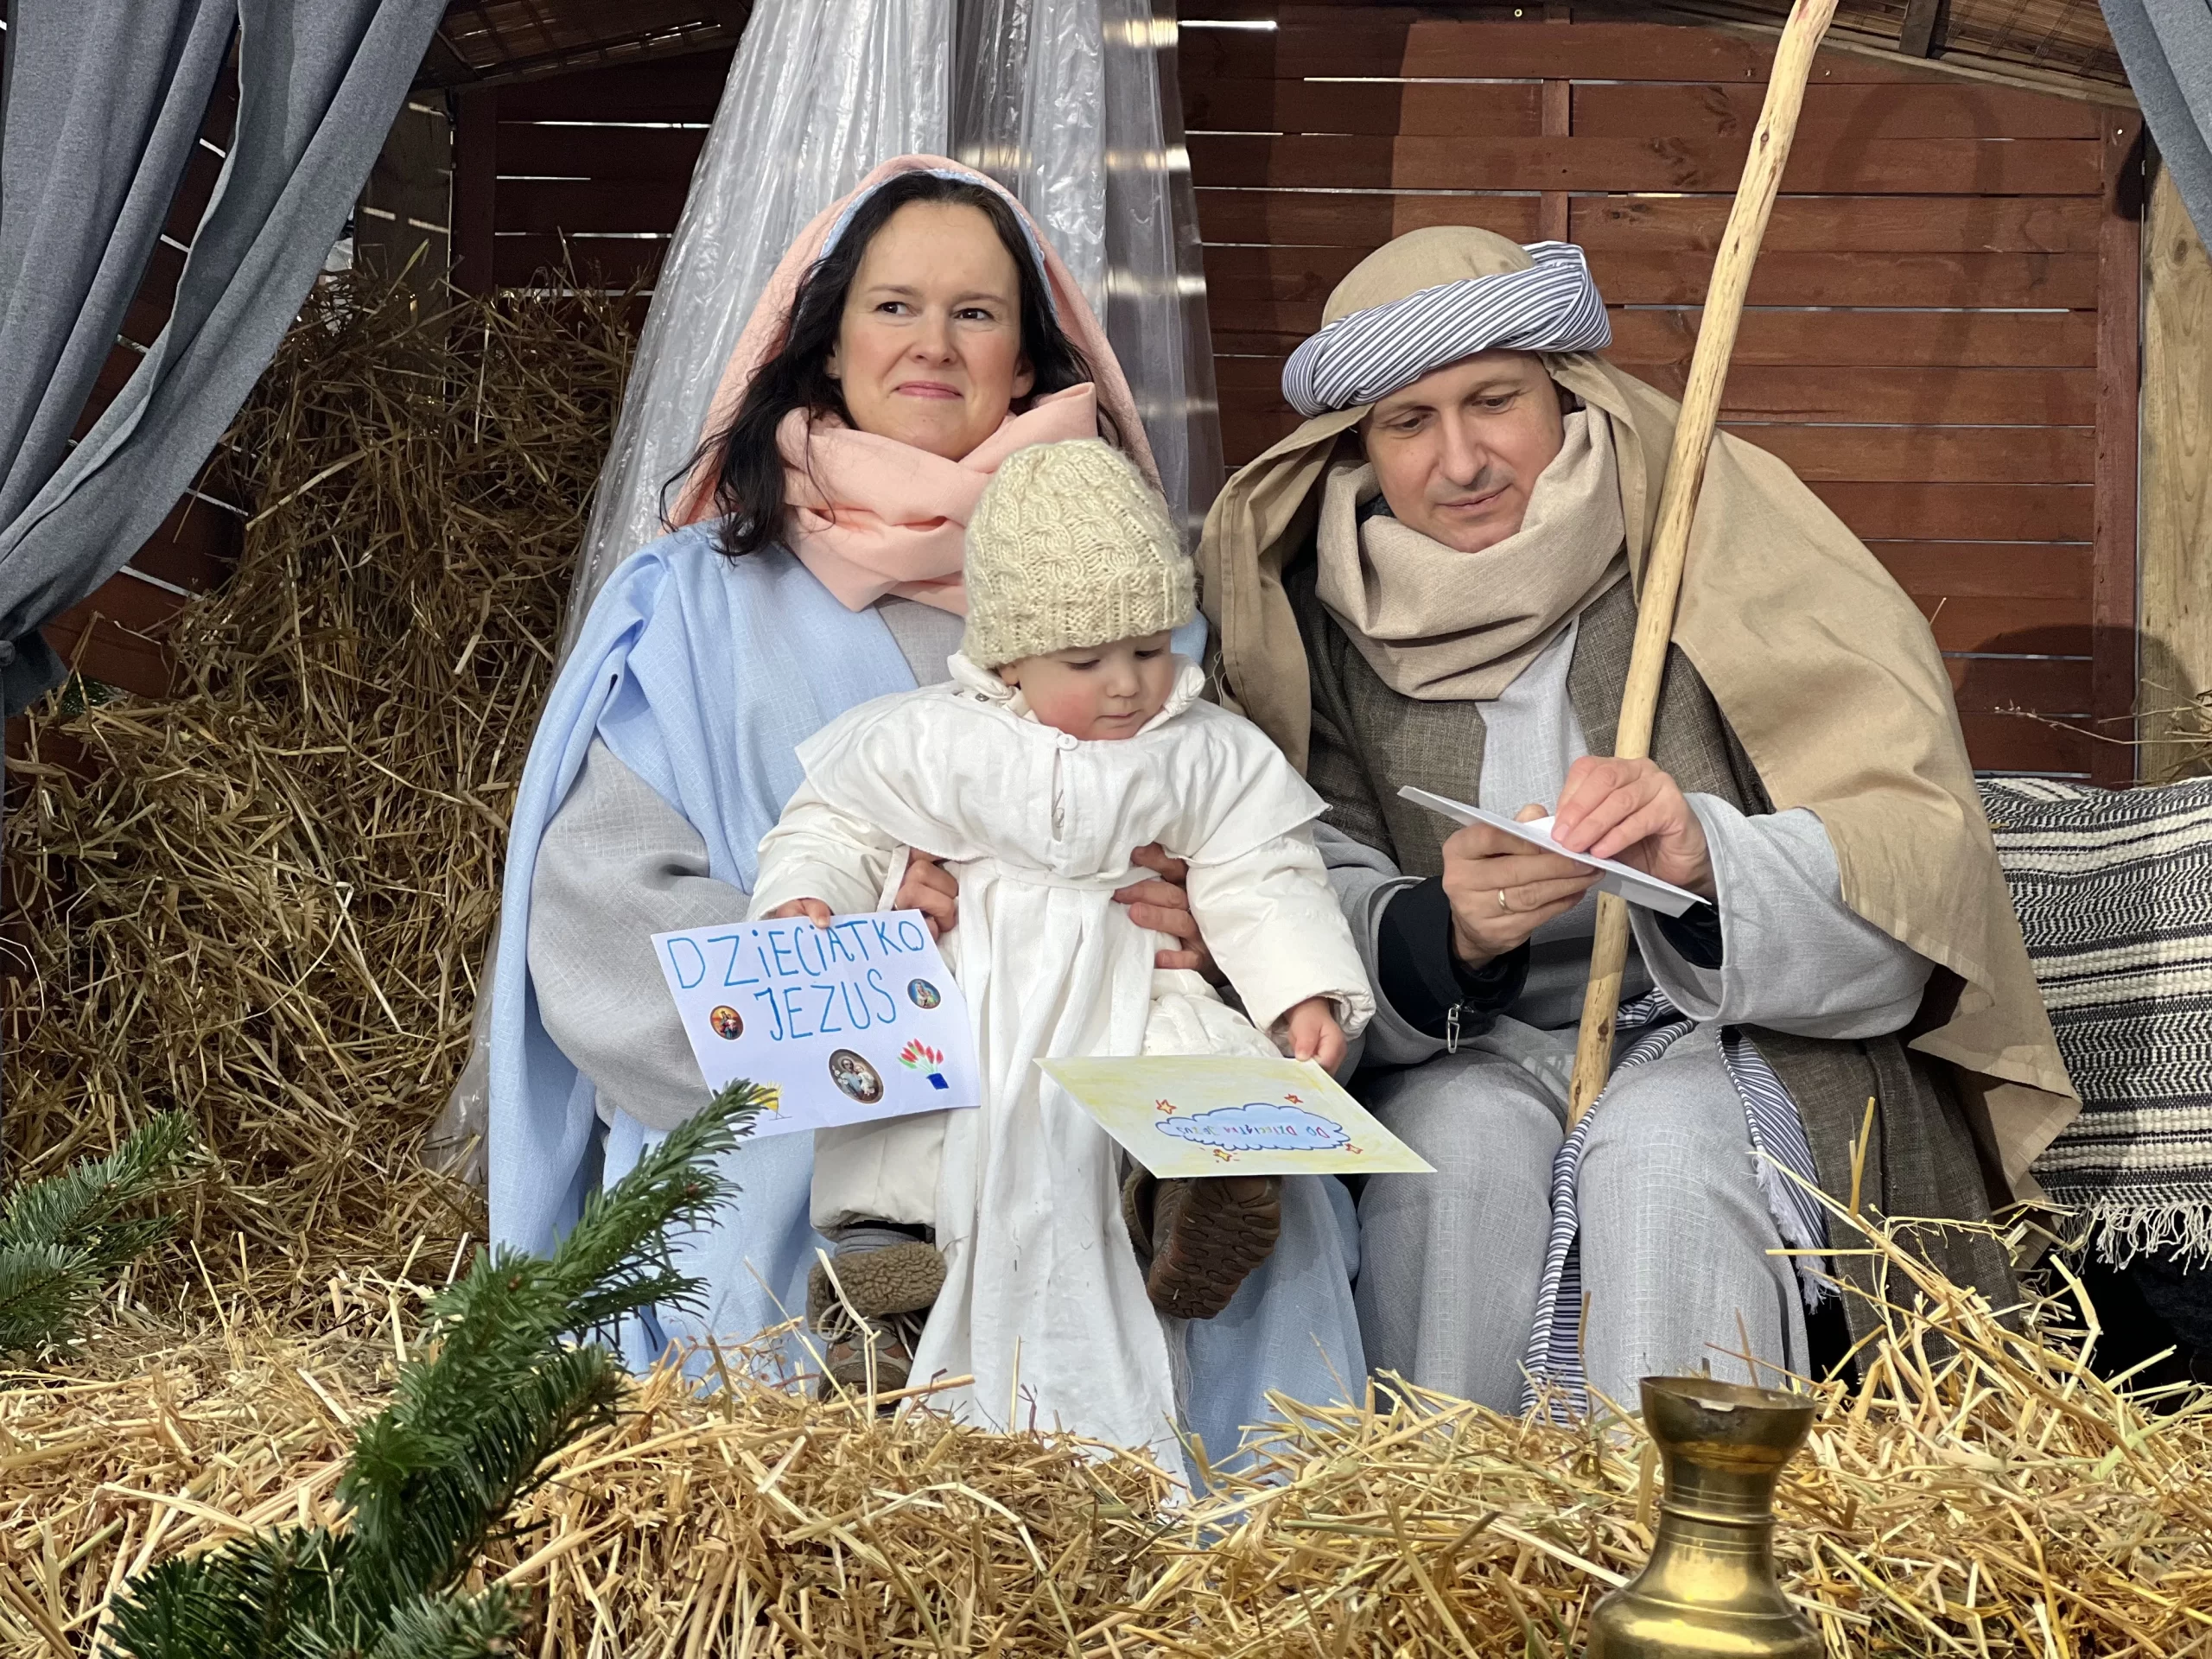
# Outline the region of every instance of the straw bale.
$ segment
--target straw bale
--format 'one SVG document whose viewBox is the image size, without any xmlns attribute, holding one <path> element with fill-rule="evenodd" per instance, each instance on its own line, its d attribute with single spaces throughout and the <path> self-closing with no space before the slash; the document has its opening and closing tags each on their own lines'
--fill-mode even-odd
<svg viewBox="0 0 2212 1659">
<path fill-rule="evenodd" d="M 237 572 L 174 624 L 178 687 L 168 700 L 58 695 L 31 715 L 5 832 L 12 1034 L 5 1078 L 11 1174 L 35 1178 L 171 1106 L 192 1116 L 218 1158 L 185 1230 L 219 1278 L 242 1270 L 310 1294 L 338 1264 L 397 1263 L 416 1243 L 441 1256 L 474 1217 L 474 1195 L 424 1171 L 418 1148 L 466 1054 L 476 972 L 496 911 L 505 818 L 550 667 L 550 645 L 630 349 L 620 296 L 507 296 L 423 321 L 405 293 L 342 278 L 317 290 L 229 435 L 222 491 L 251 507 Z M 197 1278 L 181 1250 L 165 1269 L 172 1282 Z"/>
<path fill-rule="evenodd" d="M 1162 1507 L 1163 1478 L 1141 1459 L 1039 1434 L 988 1435 L 917 1409 L 895 1420 L 749 1383 L 705 1394 L 665 1367 L 639 1382 L 618 1421 L 568 1449 L 477 1572 L 528 1590 L 528 1652 L 791 1659 L 911 1653 L 1175 1659 L 1181 1656 L 1563 1656 L 1578 1651 L 1595 1599 L 1641 1566 L 1650 1543 L 1656 1473 L 1636 1426 L 1607 1420 L 1580 1429 L 1515 1421 L 1416 1389 L 1376 1390 L 1359 1408 L 1295 1408 L 1259 1440 L 1257 1464 L 1185 1508 Z M 1897 1300 L 1918 1299 L 1872 1352 L 1872 1383 L 1856 1396 L 1828 1388 L 1815 1434 L 1784 1479 L 1779 1548 L 1787 1586 L 1815 1616 L 1832 1654 L 2075 1656 L 2212 1653 L 2212 1406 L 2204 1396 L 2131 1399 L 2083 1363 L 2087 1342 L 2009 1328 L 1969 1295 L 1898 1265 Z M 411 1325 L 416 1293 L 367 1276 L 333 1287 L 328 1332 L 307 1339 L 230 1308 L 226 1324 L 165 1351 L 96 1345 L 76 1376 L 0 1396 L 0 1657 L 81 1652 L 123 1568 L 276 1520 L 326 1519 L 346 1421 L 377 1408 Z"/>
</svg>

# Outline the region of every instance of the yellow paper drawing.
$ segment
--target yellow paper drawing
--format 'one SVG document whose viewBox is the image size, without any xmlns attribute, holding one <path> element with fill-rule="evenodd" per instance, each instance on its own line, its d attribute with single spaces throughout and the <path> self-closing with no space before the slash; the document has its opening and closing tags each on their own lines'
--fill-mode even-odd
<svg viewBox="0 0 2212 1659">
<path fill-rule="evenodd" d="M 1313 1062 L 1217 1056 L 1040 1060 L 1043 1069 L 1152 1174 L 1164 1178 L 1249 1174 L 1433 1173 L 1433 1167 L 1390 1133 Z"/>
</svg>

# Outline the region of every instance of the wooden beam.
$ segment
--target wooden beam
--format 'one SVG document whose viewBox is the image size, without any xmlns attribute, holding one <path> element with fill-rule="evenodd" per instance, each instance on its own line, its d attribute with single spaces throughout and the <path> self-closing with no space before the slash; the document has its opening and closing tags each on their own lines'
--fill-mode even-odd
<svg viewBox="0 0 2212 1659">
<path fill-rule="evenodd" d="M 2099 242 L 2098 386 L 2093 553 L 2091 709 L 2100 741 L 2093 747 L 2092 777 L 2101 785 L 2126 786 L 2136 778 L 2137 605 L 2138 440 L 2140 415 L 2140 318 L 2143 127 L 2139 115 L 2113 111 L 2104 132 L 2104 201 Z"/>
<path fill-rule="evenodd" d="M 2202 745 L 2177 745 L 2175 736 L 2197 728 L 2188 705 L 2212 687 L 2212 263 L 2168 170 L 2160 165 L 2152 171 L 2144 239 L 2145 287 L 2140 470 L 2140 683 L 2144 778 L 2155 782 L 2210 770 Z"/>
<path fill-rule="evenodd" d="M 1947 0 L 1909 0 L 1900 32 L 1899 50 L 1906 55 L 1921 59 L 1933 59 L 1942 51 L 1948 10 Z"/>
<path fill-rule="evenodd" d="M 1541 134 L 1548 138 L 1571 137 L 1573 87 L 1570 80 L 1553 79 L 1541 82 L 1540 121 Z M 1540 197 L 1539 234 L 1541 239 L 1564 241 L 1569 239 L 1570 197 L 1566 191 L 1546 191 Z M 1573 21 L 1571 5 L 1561 0 L 1548 0 L 1543 11 L 1546 23 L 1567 24 Z"/>
<path fill-rule="evenodd" d="M 499 92 L 493 88 L 464 88 L 452 94 L 454 111 L 451 241 L 454 285 L 471 294 L 488 293 L 494 287 L 494 239 L 498 137 Z"/>
</svg>

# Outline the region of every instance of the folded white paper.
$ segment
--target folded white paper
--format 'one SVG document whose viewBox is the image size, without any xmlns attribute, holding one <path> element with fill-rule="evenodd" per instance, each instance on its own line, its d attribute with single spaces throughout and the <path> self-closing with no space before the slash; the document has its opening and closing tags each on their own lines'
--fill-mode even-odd
<svg viewBox="0 0 2212 1659">
<path fill-rule="evenodd" d="M 1463 825 L 1481 823 L 1499 829 L 1536 847 L 1603 873 L 1597 886 L 1632 903 L 1678 917 L 1694 906 L 1705 901 L 1700 896 L 1616 861 L 1571 851 L 1557 844 L 1550 832 L 1554 819 L 1548 817 L 1525 823 L 1408 785 L 1398 791 L 1401 797 Z"/>
</svg>

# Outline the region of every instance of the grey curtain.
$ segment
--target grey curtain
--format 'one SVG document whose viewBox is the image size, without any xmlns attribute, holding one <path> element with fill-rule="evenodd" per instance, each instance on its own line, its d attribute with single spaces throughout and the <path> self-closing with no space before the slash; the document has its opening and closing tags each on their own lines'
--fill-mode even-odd
<svg viewBox="0 0 2212 1659">
<path fill-rule="evenodd" d="M 12 0 L 8 33 L 0 143 L 0 686 L 11 715 L 59 679 L 61 667 L 35 632 L 119 569 L 162 519 L 235 415 L 290 323 L 342 226 L 443 11 L 443 0 Z M 136 290 L 236 29 L 240 93 L 234 139 L 180 279 L 171 317 L 115 400 L 73 448 L 67 440 Z"/>
<path fill-rule="evenodd" d="M 2212 8 L 2203 0 L 2102 0 L 2103 14 L 2163 162 L 2169 169 L 2200 236 L 2212 236 Z"/>
</svg>

